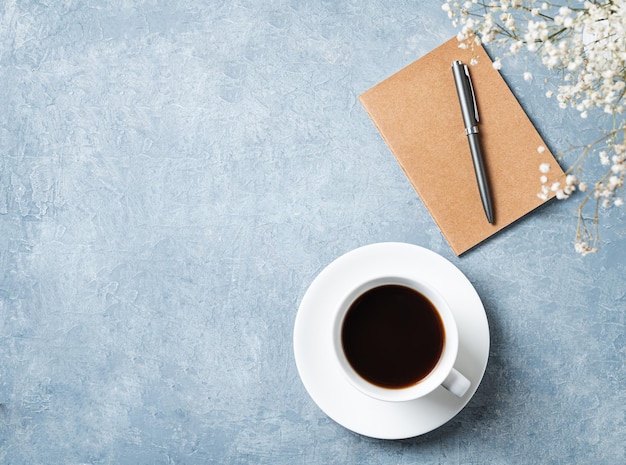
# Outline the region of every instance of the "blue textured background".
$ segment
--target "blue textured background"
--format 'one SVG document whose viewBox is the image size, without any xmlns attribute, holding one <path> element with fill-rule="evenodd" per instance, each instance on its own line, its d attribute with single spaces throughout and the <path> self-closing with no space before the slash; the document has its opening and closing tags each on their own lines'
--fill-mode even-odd
<svg viewBox="0 0 626 465">
<path fill-rule="evenodd" d="M 486 464 L 623 464 L 625 460 L 625 246 L 624 209 L 611 210 L 601 226 L 603 246 L 598 254 L 582 258 L 573 252 L 576 201 L 551 203 L 459 259 L 452 252 L 358 102 L 356 96 L 456 34 L 437 1 L 147 1 L 3 1 L 0 10 L 0 460 L 4 464 Z M 367 243 L 392 240 L 421 244 L 447 257 L 469 277 L 484 301 L 491 328 L 492 346 L 485 380 L 466 409 L 445 426 L 420 438 L 391 442 L 363 438 L 330 421 L 309 398 L 298 377 L 292 354 L 292 330 L 298 304 L 311 280 L 336 256 Z M 583 120 L 542 97 L 547 87 L 541 70 L 522 57 L 506 62 L 503 74 L 553 151 L 595 138 L 597 119 Z M 527 67 L 536 73 L 530 84 L 518 76 Z"/>
</svg>

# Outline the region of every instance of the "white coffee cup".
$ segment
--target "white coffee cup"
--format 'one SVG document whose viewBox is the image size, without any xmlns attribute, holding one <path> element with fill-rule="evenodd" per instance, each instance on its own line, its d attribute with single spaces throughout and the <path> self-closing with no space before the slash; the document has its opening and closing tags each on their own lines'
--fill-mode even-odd
<svg viewBox="0 0 626 465">
<path fill-rule="evenodd" d="M 385 401 L 408 401 L 425 396 L 441 386 L 457 397 L 463 397 L 471 385 L 470 381 L 454 367 L 457 356 L 459 343 L 457 326 L 453 314 L 446 301 L 437 290 L 425 282 L 420 282 L 399 276 L 381 276 L 360 284 L 348 291 L 342 303 L 337 309 L 333 325 L 332 342 L 336 361 L 340 370 L 354 387 L 368 396 Z M 356 371 L 345 354 L 342 333 L 346 316 L 356 301 L 369 291 L 386 286 L 401 286 L 417 292 L 429 300 L 439 318 L 443 331 L 443 341 L 440 355 L 434 366 L 426 376 L 412 384 L 400 387 L 385 387 L 370 381 Z M 414 353 L 415 361 L 419 360 L 420 354 Z"/>
</svg>

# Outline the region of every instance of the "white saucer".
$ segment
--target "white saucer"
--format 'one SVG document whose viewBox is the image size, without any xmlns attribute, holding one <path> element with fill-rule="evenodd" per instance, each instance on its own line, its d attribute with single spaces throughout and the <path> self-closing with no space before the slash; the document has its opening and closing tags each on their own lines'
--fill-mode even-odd
<svg viewBox="0 0 626 465">
<path fill-rule="evenodd" d="M 486 368 L 490 345 L 488 324 L 483 305 L 476 291 L 462 272 L 446 259 L 432 251 L 415 245 L 389 242 L 369 245 L 353 250 L 335 260 L 316 277 L 304 295 L 295 320 L 294 337 L 294 351 L 297 368 L 306 390 L 322 411 L 339 424 L 359 434 L 380 439 L 402 439 L 422 435 L 443 425 L 460 412 L 473 396 L 481 381 Z M 412 277 L 417 280 L 427 281 L 446 298 L 456 319 L 459 335 L 459 351 L 455 367 L 472 382 L 470 389 L 462 398 L 457 398 L 441 387 L 422 398 L 406 402 L 387 402 L 374 399 L 353 388 L 339 370 L 332 349 L 333 311 L 345 296 L 345 292 L 357 283 L 364 282 L 374 275 L 378 276 L 386 270 L 392 275 Z"/>
</svg>

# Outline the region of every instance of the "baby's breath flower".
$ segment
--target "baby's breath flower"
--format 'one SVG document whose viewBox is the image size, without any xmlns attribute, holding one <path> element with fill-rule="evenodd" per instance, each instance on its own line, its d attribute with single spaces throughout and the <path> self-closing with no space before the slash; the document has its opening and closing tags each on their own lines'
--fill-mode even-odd
<svg viewBox="0 0 626 465">
<path fill-rule="evenodd" d="M 600 163 L 603 165 L 608 165 L 610 164 L 610 160 L 606 151 L 603 151 L 599 152 Z"/>
<path fill-rule="evenodd" d="M 597 247 L 593 247 L 591 246 L 586 242 L 581 240 L 577 240 L 574 245 L 576 252 L 577 252 L 584 256 L 590 253 L 594 253 L 598 251 Z"/>
<path fill-rule="evenodd" d="M 523 47 L 524 46 L 524 42 L 520 40 L 519 40 L 512 42 L 509 48 L 510 53 L 513 55 L 517 54 Z"/>
<path fill-rule="evenodd" d="M 617 187 L 621 185 L 621 181 L 619 177 L 615 176 L 610 176 L 607 184 L 607 188 L 610 190 L 614 190 Z"/>
</svg>

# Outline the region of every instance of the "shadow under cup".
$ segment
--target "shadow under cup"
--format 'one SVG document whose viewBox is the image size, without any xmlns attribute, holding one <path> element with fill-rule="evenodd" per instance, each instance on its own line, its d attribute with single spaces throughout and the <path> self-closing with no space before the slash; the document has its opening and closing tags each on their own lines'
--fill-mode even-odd
<svg viewBox="0 0 626 465">
<path fill-rule="evenodd" d="M 453 368 L 458 350 L 458 331 L 453 315 L 448 305 L 438 292 L 427 284 L 400 277 L 384 277 L 369 281 L 352 290 L 338 309 L 334 323 L 333 334 L 334 351 L 341 370 L 352 385 L 365 394 L 374 398 L 387 401 L 408 401 L 424 396 L 446 382 L 459 382 L 458 375 L 464 387 L 460 390 L 444 386 L 460 398 L 469 386 L 469 382 Z"/>
</svg>

